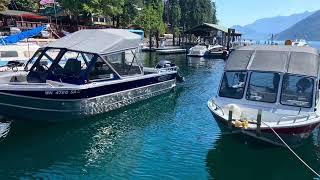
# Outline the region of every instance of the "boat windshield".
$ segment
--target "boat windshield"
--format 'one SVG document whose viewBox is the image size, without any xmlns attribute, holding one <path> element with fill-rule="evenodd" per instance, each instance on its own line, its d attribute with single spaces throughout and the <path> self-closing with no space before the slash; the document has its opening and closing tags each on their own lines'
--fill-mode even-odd
<svg viewBox="0 0 320 180">
<path fill-rule="evenodd" d="M 67 50 L 67 51 L 60 49 L 48 49 L 44 51 L 38 51 L 31 60 L 27 64 L 26 68 L 30 68 L 30 72 L 28 75 L 28 82 L 43 82 L 46 80 L 50 80 L 62 82 L 67 83 L 78 84 L 82 84 L 85 79 L 86 71 L 91 61 L 94 57 L 94 55 L 89 53 L 79 52 Z"/>
<path fill-rule="evenodd" d="M 48 49 L 44 54 L 42 49 L 36 52 L 33 56 L 28 62 L 26 66 L 26 68 L 30 71 L 37 71 L 41 69 L 42 72 L 44 69 L 48 69 L 52 63 L 59 53 L 61 51 L 58 49 Z M 43 52 L 43 55 L 39 61 L 38 60 L 42 54 Z M 35 66 L 34 64 L 37 62 L 37 63 Z"/>
<path fill-rule="evenodd" d="M 281 104 L 286 105 L 302 107 L 309 108 L 312 106 L 313 92 L 314 85 L 314 81 L 313 79 L 309 77 L 304 77 L 295 75 L 291 75 L 285 74 L 283 80 L 281 96 Z"/>
<path fill-rule="evenodd" d="M 224 97 L 230 98 L 241 99 L 242 98 L 244 93 L 245 85 L 247 74 L 246 72 L 225 72 L 223 76 L 223 78 L 219 93 L 219 96 Z"/>
<path fill-rule="evenodd" d="M 119 75 L 124 77 L 127 76 L 141 75 L 142 73 L 142 67 L 140 63 L 137 58 L 136 53 L 137 50 L 129 50 L 127 51 L 118 53 L 104 56 L 114 69 Z"/>
<path fill-rule="evenodd" d="M 277 98 L 277 94 L 279 86 L 280 79 L 280 75 L 277 73 L 257 72 L 252 72 L 250 78 L 250 80 L 246 95 L 246 99 L 254 101 L 266 102 L 271 103 L 275 103 Z"/>
</svg>

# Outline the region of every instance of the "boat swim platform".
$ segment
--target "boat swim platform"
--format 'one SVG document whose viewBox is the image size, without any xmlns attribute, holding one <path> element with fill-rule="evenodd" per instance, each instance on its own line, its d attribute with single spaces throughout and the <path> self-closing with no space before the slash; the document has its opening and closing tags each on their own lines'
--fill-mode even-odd
<svg viewBox="0 0 320 180">
<path fill-rule="evenodd" d="M 145 52 L 156 52 L 156 53 L 161 55 L 164 54 L 184 54 L 188 51 L 186 49 L 178 47 L 179 46 L 173 46 L 169 47 L 159 48 L 154 48 L 154 47 L 150 49 L 149 47 L 143 48 L 142 51 Z"/>
<path fill-rule="evenodd" d="M 227 51 L 219 51 L 217 52 L 211 52 L 207 54 L 204 56 L 205 58 L 220 59 L 226 60 L 228 57 L 228 53 L 225 52 Z"/>
</svg>

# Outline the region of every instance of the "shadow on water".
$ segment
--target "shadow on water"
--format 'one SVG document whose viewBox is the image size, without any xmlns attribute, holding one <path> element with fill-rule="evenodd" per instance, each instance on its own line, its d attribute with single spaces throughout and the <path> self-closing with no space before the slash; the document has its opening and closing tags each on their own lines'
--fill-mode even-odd
<svg viewBox="0 0 320 180">
<path fill-rule="evenodd" d="M 212 179 L 253 179 L 270 180 L 268 179 L 277 180 L 288 179 L 292 180 L 295 179 L 299 180 L 304 179 L 314 179 L 315 175 L 300 162 L 288 149 L 271 145 L 241 134 L 228 134 L 224 135 L 220 135 L 220 137 L 214 144 L 212 149 L 208 152 L 206 161 L 207 169 Z M 304 144 L 294 149 L 296 153 L 314 169 L 319 172 L 320 166 L 319 158 L 320 152 L 320 148 L 314 141 L 315 137 L 310 137 Z"/>
<path fill-rule="evenodd" d="M 170 123 L 170 118 L 175 112 L 176 100 L 182 90 L 178 88 L 176 92 L 163 95 L 117 110 L 82 121 L 58 123 L 14 123 L 12 127 L 13 130 L 4 142 L 0 143 L 0 179 L 11 177 L 43 177 L 56 178 L 73 175 L 76 176 L 89 175 L 87 169 L 98 172 L 99 170 L 108 171 L 118 169 L 114 167 L 109 169 L 105 164 L 112 166 L 118 166 L 120 170 L 124 168 L 130 169 L 136 162 L 126 161 L 132 158 L 126 158 L 128 152 L 135 151 L 139 152 L 143 145 L 143 133 L 144 129 L 150 128 L 155 124 Z M 126 164 L 112 164 L 113 158 L 124 158 L 124 161 L 118 161 Z"/>
</svg>

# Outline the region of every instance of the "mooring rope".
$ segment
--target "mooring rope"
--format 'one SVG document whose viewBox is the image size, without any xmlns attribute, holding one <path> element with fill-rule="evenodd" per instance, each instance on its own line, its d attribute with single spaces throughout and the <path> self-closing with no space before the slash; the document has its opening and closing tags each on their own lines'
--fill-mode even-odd
<svg viewBox="0 0 320 180">
<path fill-rule="evenodd" d="M 319 177 L 320 177 L 320 175 L 313 169 L 301 158 L 300 157 L 299 155 L 294 152 L 291 148 L 280 136 L 272 127 L 263 121 L 260 121 L 264 124 L 270 128 L 273 132 L 281 141 L 297 158 L 310 170 L 316 175 Z"/>
</svg>

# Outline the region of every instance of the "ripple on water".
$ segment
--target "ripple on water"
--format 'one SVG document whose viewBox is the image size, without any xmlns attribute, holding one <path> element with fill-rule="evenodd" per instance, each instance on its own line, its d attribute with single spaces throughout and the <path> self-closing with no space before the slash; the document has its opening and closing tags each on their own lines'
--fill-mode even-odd
<svg viewBox="0 0 320 180">
<path fill-rule="evenodd" d="M 86 121 L 76 122 L 32 124 L 15 124 L 6 140 L 0 144 L 0 179 L 16 178 L 29 179 L 43 178 L 52 179 L 64 179 L 66 176 L 71 179 L 205 179 L 209 178 L 224 179 L 251 179 L 255 177 L 263 178 L 260 174 L 265 174 L 265 169 L 273 173 L 266 174 L 267 179 L 281 179 L 312 178 L 298 162 L 289 155 L 286 150 L 266 146 L 252 145 L 232 136 L 222 135 L 217 125 L 207 107 L 207 101 L 216 94 L 224 66 L 224 61 L 218 60 L 196 59 L 188 59 L 184 56 L 161 56 L 154 59 L 146 59 L 145 63 L 152 67 L 161 59 L 167 59 L 173 61 L 180 67 L 187 81 L 177 87 L 175 92 L 157 97 L 108 113 L 91 118 Z M 313 140 L 297 151 L 314 167 L 320 170 L 319 155 L 319 148 L 315 148 Z"/>
</svg>

